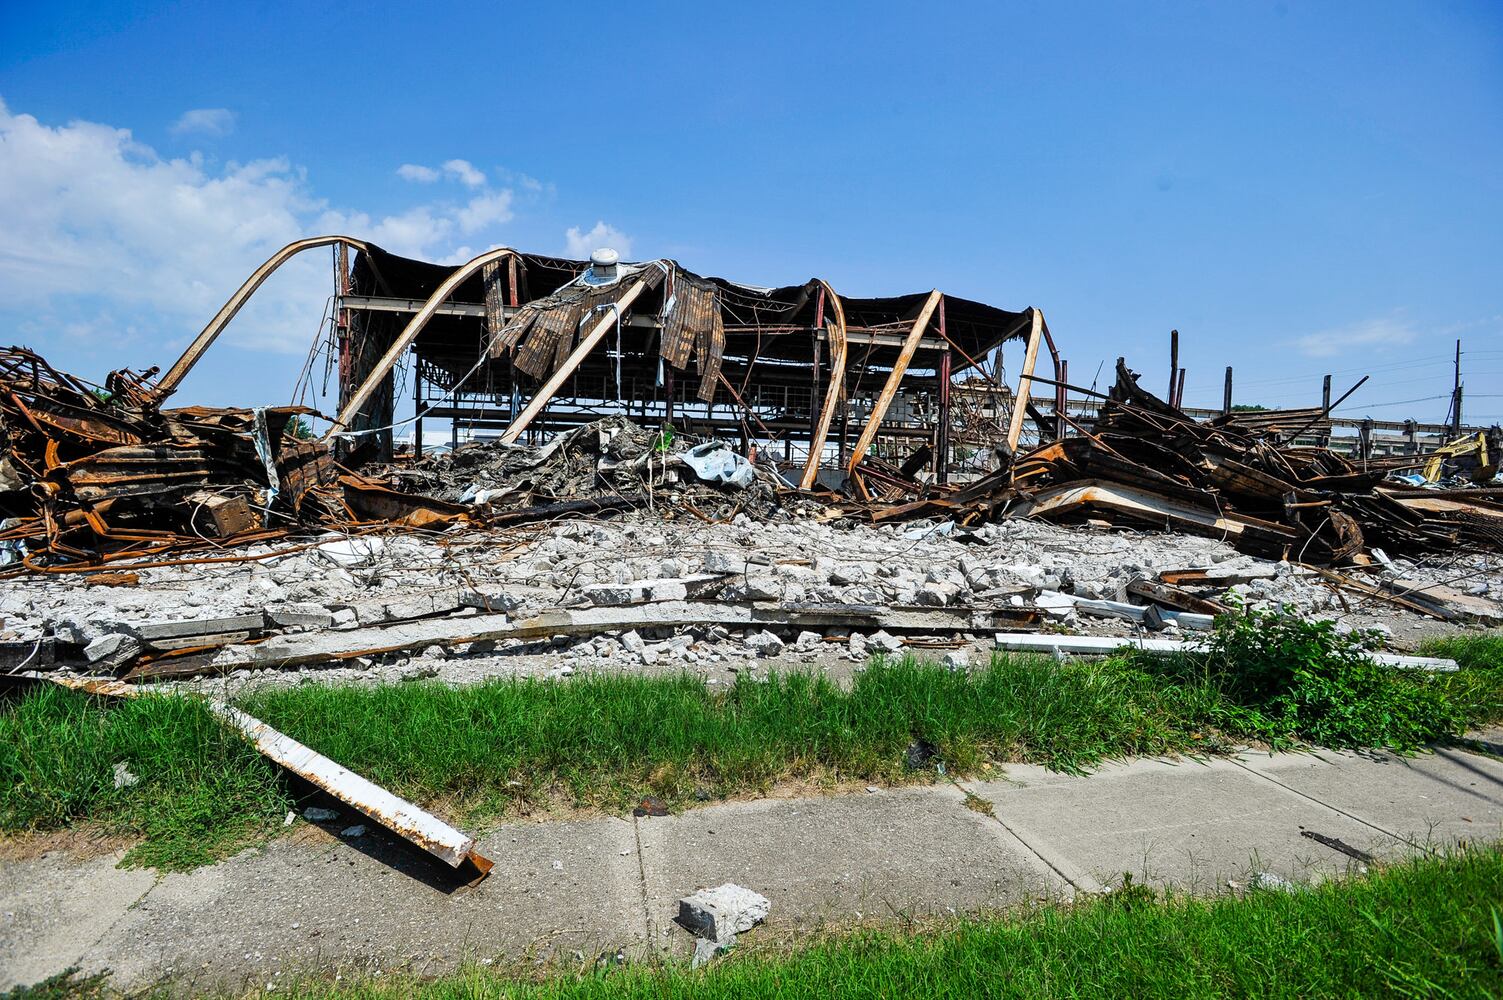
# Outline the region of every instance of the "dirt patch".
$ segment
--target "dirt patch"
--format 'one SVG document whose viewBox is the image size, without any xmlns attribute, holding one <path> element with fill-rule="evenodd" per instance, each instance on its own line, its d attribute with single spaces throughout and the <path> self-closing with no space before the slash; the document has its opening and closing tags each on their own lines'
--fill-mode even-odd
<svg viewBox="0 0 1503 1000">
<path fill-rule="evenodd" d="M 84 823 L 57 830 L 0 834 L 0 863 L 32 860 L 51 853 L 61 853 L 76 861 L 88 861 L 125 851 L 139 843 L 139 838 L 112 832 L 96 824 Z"/>
</svg>

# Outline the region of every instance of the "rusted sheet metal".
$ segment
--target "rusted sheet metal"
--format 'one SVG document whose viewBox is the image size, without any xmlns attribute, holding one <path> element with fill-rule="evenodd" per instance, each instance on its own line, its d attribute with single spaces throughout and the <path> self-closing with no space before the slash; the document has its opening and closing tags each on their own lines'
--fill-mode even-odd
<svg viewBox="0 0 1503 1000">
<path fill-rule="evenodd" d="M 1015 458 L 997 471 L 938 500 L 901 504 L 871 513 L 875 521 L 924 516 L 971 518 L 1022 515 L 1058 519 L 1089 518 L 1144 527 L 1187 531 L 1219 538 L 1256 555 L 1324 565 L 1339 565 L 1357 558 L 1369 544 L 1397 552 L 1446 550 L 1463 544 L 1480 549 L 1503 549 L 1503 493 L 1460 497 L 1380 481 L 1384 471 L 1363 470 L 1328 449 L 1282 447 L 1259 421 L 1214 420 L 1204 425 L 1142 389 L 1135 376 L 1119 358 L 1116 381 L 1089 429 L 1067 419 L 1078 435 L 1044 444 Z M 1291 422 L 1267 421 L 1275 429 Z"/>
<path fill-rule="evenodd" d="M 1117 484 L 1088 482 L 1039 491 L 1019 504 L 1017 511 L 1020 515 L 1057 517 L 1072 514 L 1081 515 L 1094 512 L 1120 515 L 1137 524 L 1149 527 L 1175 528 L 1195 534 L 1224 539 L 1233 544 L 1250 544 L 1263 549 L 1278 549 L 1297 540 L 1296 532 L 1282 525 L 1232 513 L 1221 513 L 1172 498 Z"/>
<path fill-rule="evenodd" d="M 315 411 L 296 406 L 249 409 L 194 407 L 159 411 L 146 373 L 114 372 L 100 388 L 52 369 L 41 357 L 20 347 L 0 351 L 0 424 L 7 453 L 0 456 L 0 476 L 7 491 L 30 496 L 36 516 L 22 519 L 7 537 L 24 542 L 27 552 L 20 569 L 48 570 L 210 548 L 214 539 L 270 540 L 300 516 L 304 496 L 333 480 L 336 470 L 326 448 L 287 433 L 293 420 Z M 275 530 L 266 530 L 273 511 L 279 516 Z"/>
<path fill-rule="evenodd" d="M 454 827 L 242 711 L 218 700 L 205 699 L 204 704 L 209 710 L 245 735 L 267 759 L 299 776 L 458 870 L 468 862 L 478 873 L 477 881 L 487 874 L 494 863 L 475 850 L 476 840 Z M 112 697 L 137 697 L 152 690 L 120 682 L 31 673 L 27 676 L 98 695 Z"/>
<path fill-rule="evenodd" d="M 400 493 L 372 480 L 357 475 L 344 475 L 338 480 L 343 489 L 346 502 L 357 515 L 366 520 L 376 520 L 416 527 L 453 523 L 468 520 L 470 507 L 419 495 Z"/>
</svg>

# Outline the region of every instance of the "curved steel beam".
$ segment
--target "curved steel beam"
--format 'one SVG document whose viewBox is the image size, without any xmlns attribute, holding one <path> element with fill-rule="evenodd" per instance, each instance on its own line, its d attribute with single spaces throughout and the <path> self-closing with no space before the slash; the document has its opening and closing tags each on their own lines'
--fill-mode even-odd
<svg viewBox="0 0 1503 1000">
<path fill-rule="evenodd" d="M 830 329 L 831 359 L 831 376 L 817 427 L 810 441 L 808 456 L 799 486 L 806 490 L 810 489 L 815 481 L 822 458 L 822 453 L 835 410 L 844 393 L 847 352 L 846 322 L 840 298 L 824 279 L 814 279 L 822 287 L 835 312 L 835 324 Z"/>
<path fill-rule="evenodd" d="M 306 250 L 340 243 L 344 243 L 362 251 L 369 251 L 368 243 L 341 235 L 328 235 L 299 240 L 285 246 L 254 271 L 231 297 L 167 372 L 158 382 L 155 388 L 159 398 L 164 398 L 174 392 L 202 355 L 220 334 L 249 298 L 273 272 L 292 257 Z"/>
<path fill-rule="evenodd" d="M 417 313 L 410 320 L 359 388 L 342 409 L 324 438 L 326 440 L 344 430 L 374 392 L 378 384 L 396 363 L 402 353 L 415 339 L 439 308 L 464 281 L 487 264 L 518 255 L 514 249 L 504 247 L 488 251 L 463 264 L 439 285 Z"/>
</svg>

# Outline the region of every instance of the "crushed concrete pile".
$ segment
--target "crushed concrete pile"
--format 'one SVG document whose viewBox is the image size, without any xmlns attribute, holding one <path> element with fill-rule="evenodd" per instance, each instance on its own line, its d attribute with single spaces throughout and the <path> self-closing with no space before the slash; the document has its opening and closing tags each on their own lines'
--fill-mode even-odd
<svg viewBox="0 0 1503 1000">
<path fill-rule="evenodd" d="M 742 515 L 730 522 L 670 521 L 643 510 L 610 521 L 570 520 L 495 533 L 326 538 L 310 548 L 257 561 L 142 570 L 133 586 L 98 586 L 79 576 L 25 576 L 0 589 L 0 612 L 11 631 L 0 639 L 0 666 L 105 673 L 206 686 L 348 680 L 371 683 L 431 676 L 458 684 L 511 675 L 558 676 L 593 670 L 688 671 L 716 684 L 794 662 L 844 677 L 877 652 L 942 658 L 956 668 L 986 663 L 999 632 L 1040 628 L 1093 635 L 1187 635 L 1204 626 L 1208 615 L 1183 608 L 1186 595 L 1222 606 L 1232 598 L 1257 606 L 1291 606 L 1306 615 L 1389 632 L 1396 649 L 1412 648 L 1421 638 L 1465 625 L 1441 620 L 1449 611 L 1418 603 L 1453 587 L 1484 617 L 1503 601 L 1503 567 L 1485 555 L 1435 561 L 1392 559 L 1346 586 L 1313 569 L 1246 556 L 1219 542 L 1181 535 L 1099 531 L 1009 520 L 967 531 L 948 523 L 843 526 L 805 521 L 765 524 Z"/>
</svg>

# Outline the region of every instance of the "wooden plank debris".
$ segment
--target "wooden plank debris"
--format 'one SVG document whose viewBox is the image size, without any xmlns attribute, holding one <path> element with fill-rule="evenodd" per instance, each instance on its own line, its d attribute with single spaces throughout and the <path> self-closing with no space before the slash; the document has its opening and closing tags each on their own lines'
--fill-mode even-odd
<svg viewBox="0 0 1503 1000">
<path fill-rule="evenodd" d="M 494 862 L 477 851 L 475 839 L 412 803 L 399 797 L 252 716 L 218 699 L 203 699 L 208 710 L 242 733 L 267 759 L 307 781 L 455 869 L 467 869 L 474 876 L 470 885 L 486 877 Z M 125 683 L 32 673 L 28 677 L 106 697 L 137 697 L 152 689 Z"/>
</svg>

